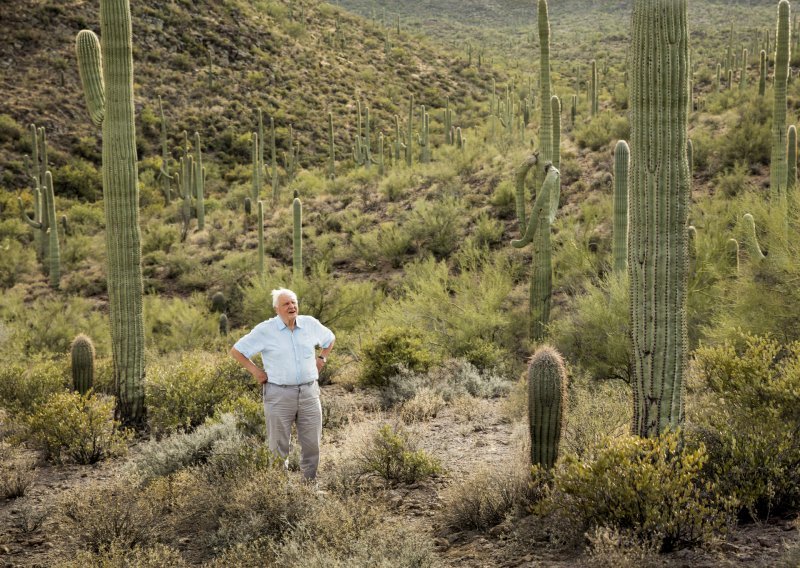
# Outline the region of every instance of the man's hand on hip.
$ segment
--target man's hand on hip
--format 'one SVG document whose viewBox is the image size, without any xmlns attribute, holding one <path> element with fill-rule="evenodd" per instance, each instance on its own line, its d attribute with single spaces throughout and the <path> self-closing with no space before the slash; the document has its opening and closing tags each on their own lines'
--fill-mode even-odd
<svg viewBox="0 0 800 568">
<path fill-rule="evenodd" d="M 267 383 L 268 379 L 268 377 L 266 373 L 263 369 L 257 369 L 253 374 L 254 377 L 260 385 Z"/>
</svg>

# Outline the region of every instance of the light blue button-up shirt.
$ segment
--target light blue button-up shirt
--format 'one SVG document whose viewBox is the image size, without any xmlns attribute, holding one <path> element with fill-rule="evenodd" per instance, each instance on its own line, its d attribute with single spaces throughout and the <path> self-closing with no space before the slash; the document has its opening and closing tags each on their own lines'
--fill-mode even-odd
<svg viewBox="0 0 800 568">
<path fill-rule="evenodd" d="M 288 385 L 300 384 L 316 380 L 318 376 L 315 353 L 315 347 L 320 345 L 323 349 L 330 346 L 335 337 L 331 330 L 324 326 L 315 317 L 304 315 L 297 315 L 294 331 L 290 330 L 280 317 L 276 316 L 259 324 L 233 345 L 233 347 L 250 359 L 257 353 L 261 353 L 264 368 L 270 383 Z"/>
</svg>

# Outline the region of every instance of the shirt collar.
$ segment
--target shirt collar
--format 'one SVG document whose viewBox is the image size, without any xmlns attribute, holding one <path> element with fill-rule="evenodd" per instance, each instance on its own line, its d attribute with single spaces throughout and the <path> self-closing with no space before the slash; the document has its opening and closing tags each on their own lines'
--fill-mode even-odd
<svg viewBox="0 0 800 568">
<path fill-rule="evenodd" d="M 282 330 L 288 327 L 284 322 L 280 316 L 276 316 L 276 318 L 278 322 L 278 330 Z M 302 327 L 300 324 L 301 320 L 299 314 L 295 320 L 295 324 L 296 328 L 298 328 Z"/>
</svg>

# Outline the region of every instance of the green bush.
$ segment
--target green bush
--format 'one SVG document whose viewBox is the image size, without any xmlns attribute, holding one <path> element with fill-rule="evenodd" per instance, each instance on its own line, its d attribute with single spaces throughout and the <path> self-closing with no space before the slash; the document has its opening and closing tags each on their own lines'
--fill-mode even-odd
<svg viewBox="0 0 800 568">
<path fill-rule="evenodd" d="M 61 392 L 53 395 L 24 418 L 27 439 L 44 451 L 45 458 L 56 463 L 70 461 L 80 464 L 92 464 L 111 456 L 121 455 L 127 452 L 127 442 L 130 436 L 113 417 L 114 401 L 110 398 L 90 392 L 84 395 L 74 392 Z"/>
<path fill-rule="evenodd" d="M 51 360 L 40 355 L 26 360 L 7 360 L 0 368 L 0 405 L 13 413 L 29 413 L 53 395 L 65 389 L 70 383 L 70 371 L 66 360 Z"/>
<path fill-rule="evenodd" d="M 148 344 L 159 352 L 164 353 L 197 349 L 211 349 L 218 345 L 220 341 L 217 317 L 210 313 L 206 305 L 205 298 L 202 294 L 195 294 L 187 299 L 181 297 L 167 298 L 155 295 L 147 295 L 144 302 L 145 326 Z"/>
<path fill-rule="evenodd" d="M 411 236 L 406 228 L 389 221 L 380 225 L 377 229 L 361 234 L 353 234 L 352 243 L 355 250 L 361 257 L 370 264 L 377 265 L 383 262 L 389 262 L 393 268 L 399 268 L 403 263 L 407 254 L 413 250 Z"/>
<path fill-rule="evenodd" d="M 252 379 L 235 361 L 225 355 L 202 352 L 186 352 L 176 361 L 174 356 L 148 366 L 145 390 L 148 412 L 148 423 L 152 431 L 158 435 L 183 428 L 196 428 L 208 417 L 213 415 L 216 407 L 222 403 L 236 398 L 253 388 Z"/>
<path fill-rule="evenodd" d="M 33 247 L 24 245 L 15 239 L 3 238 L 0 242 L 0 287 L 5 288 L 10 287 L 19 282 L 20 277 L 34 273 L 36 269 L 35 254 Z"/>
<path fill-rule="evenodd" d="M 102 181 L 101 174 L 93 164 L 81 159 L 74 159 L 53 172 L 54 183 L 58 189 L 58 195 L 77 198 L 89 201 L 95 201 L 102 192 Z"/>
<path fill-rule="evenodd" d="M 631 374 L 630 365 L 631 350 L 629 337 L 628 306 L 628 286 L 626 273 L 618 275 L 610 275 L 597 285 L 589 285 L 585 293 L 572 298 L 556 315 L 549 326 L 551 340 L 566 360 L 583 368 L 595 379 L 619 378 L 629 383 Z"/>
<path fill-rule="evenodd" d="M 730 345 L 699 348 L 694 355 L 697 383 L 694 387 L 699 393 L 707 393 L 697 405 L 693 422 L 697 432 L 710 451 L 706 468 L 719 487 L 720 492 L 734 496 L 739 508 L 755 518 L 764 518 L 776 511 L 796 510 L 800 505 L 800 446 L 796 443 L 800 432 L 800 341 L 783 346 L 773 339 L 744 335 L 743 346 L 737 349 Z"/>
<path fill-rule="evenodd" d="M 414 205 L 406 225 L 412 242 L 414 242 L 418 249 L 427 250 L 437 258 L 443 258 L 448 256 L 459 247 L 462 240 L 462 233 L 466 220 L 466 211 L 462 201 L 449 197 L 439 201 L 417 201 Z"/>
<path fill-rule="evenodd" d="M 540 512 L 558 510 L 570 516 L 579 524 L 589 527 L 612 527 L 630 531 L 644 542 L 659 541 L 664 550 L 705 542 L 726 527 L 727 515 L 724 502 L 714 496 L 714 485 L 703 478 L 702 469 L 708 457 L 703 446 L 692 449 L 682 448 L 678 433 L 668 433 L 656 439 L 644 439 L 628 435 L 614 439 L 609 439 L 589 450 L 582 459 L 569 455 L 553 470 L 552 487 L 537 507 Z"/>
<path fill-rule="evenodd" d="M 426 371 L 434 363 L 435 359 L 425 342 L 422 333 L 416 330 L 407 328 L 390 327 L 383 330 L 379 335 L 362 346 L 362 380 L 363 384 L 382 386 L 387 384 L 390 377 L 398 374 L 405 369 L 418 372 Z"/>
<path fill-rule="evenodd" d="M 361 474 L 375 474 L 390 482 L 413 483 L 442 472 L 441 466 L 437 460 L 421 450 L 417 450 L 408 432 L 402 428 L 384 424 L 376 431 L 358 457 L 359 466 Z"/>
<path fill-rule="evenodd" d="M 630 140 L 630 125 L 627 117 L 617 115 L 605 109 L 589 120 L 579 121 L 573 131 L 574 138 L 581 148 L 589 148 L 596 151 L 608 146 L 616 140 Z"/>
<path fill-rule="evenodd" d="M 743 162 L 749 164 L 769 164 L 771 149 L 771 125 L 772 106 L 763 104 L 763 99 L 754 97 L 742 108 L 732 115 L 725 131 L 717 135 L 720 161 L 723 167 L 732 167 L 738 162 Z"/>
</svg>

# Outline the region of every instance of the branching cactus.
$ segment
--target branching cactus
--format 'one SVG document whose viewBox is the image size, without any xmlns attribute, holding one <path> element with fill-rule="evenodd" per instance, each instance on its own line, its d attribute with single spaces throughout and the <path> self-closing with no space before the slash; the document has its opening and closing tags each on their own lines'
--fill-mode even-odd
<svg viewBox="0 0 800 568">
<path fill-rule="evenodd" d="M 743 229 L 744 244 L 747 254 L 751 261 L 758 262 L 766 258 L 761 249 L 758 239 L 754 218 L 751 213 L 744 214 L 742 219 L 744 224 Z"/>
<path fill-rule="evenodd" d="M 302 247 L 302 203 L 298 196 L 293 199 L 293 276 L 296 281 L 303 278 Z"/>
<path fill-rule="evenodd" d="M 511 243 L 517 249 L 533 242 L 533 259 L 530 288 L 530 336 L 536 341 L 540 341 L 545 337 L 550 311 L 552 291 L 552 272 L 550 228 L 557 212 L 560 196 L 560 172 L 549 163 L 544 166 L 545 179 L 535 200 L 528 225 L 522 238 Z"/>
<path fill-rule="evenodd" d="M 44 175 L 47 170 L 46 165 L 46 140 L 44 128 L 38 128 L 32 123 L 30 127 L 32 142 L 32 160 L 26 162 L 27 172 L 33 184 L 32 192 L 33 196 L 34 215 L 31 219 L 25 212 L 22 200 L 18 198 L 19 207 L 22 220 L 35 229 L 34 239 L 38 259 L 46 269 L 47 250 L 49 245 L 47 234 L 48 224 L 47 214 L 46 191 L 44 184 Z"/>
<path fill-rule="evenodd" d="M 613 216 L 613 268 L 615 272 L 621 272 L 626 269 L 627 259 L 628 204 L 628 185 L 630 150 L 626 141 L 620 140 L 616 145 L 614 152 L 614 177 Z"/>
<path fill-rule="evenodd" d="M 529 363 L 528 370 L 528 407 L 530 446 L 530 461 L 532 465 L 539 465 L 545 469 L 551 469 L 557 460 L 567 405 L 567 376 L 563 359 L 557 350 L 547 345 L 543 345 L 537 349 Z"/>
<path fill-rule="evenodd" d="M 781 0 L 778 5 L 778 16 L 774 79 L 774 94 L 771 159 L 770 164 L 770 179 L 771 195 L 773 199 L 785 206 L 787 172 L 786 147 L 787 80 L 789 72 L 789 43 L 790 37 L 789 23 L 790 9 L 788 0 Z"/>
<path fill-rule="evenodd" d="M 666 430 L 680 426 L 684 417 L 684 376 L 687 368 L 688 344 L 686 321 L 688 265 L 687 234 L 690 186 L 686 151 L 688 110 L 688 62 L 687 0 L 635 0 L 633 4 L 631 62 L 631 152 L 628 219 L 628 270 L 630 286 L 634 414 L 632 427 L 633 433 L 643 437 L 656 437 Z"/>
<path fill-rule="evenodd" d="M 84 396 L 93 386 L 95 358 L 95 348 L 91 338 L 83 334 L 80 334 L 73 339 L 70 347 L 71 359 L 71 371 L 74 390 Z"/>
<path fill-rule="evenodd" d="M 135 132 L 133 87 L 132 34 L 129 0 L 100 0 L 100 14 L 102 69 L 85 60 L 83 50 L 78 48 L 79 68 L 92 74 L 82 82 L 88 98 L 94 97 L 91 84 L 103 84 L 103 115 L 89 110 L 95 123 L 102 116 L 102 162 L 106 225 L 106 241 L 108 264 L 108 289 L 111 318 L 111 331 L 118 418 L 128 425 L 143 426 L 145 419 L 144 383 L 144 324 L 142 306 L 142 282 L 137 159 Z M 79 36 L 93 33 L 84 29 Z"/>
</svg>

